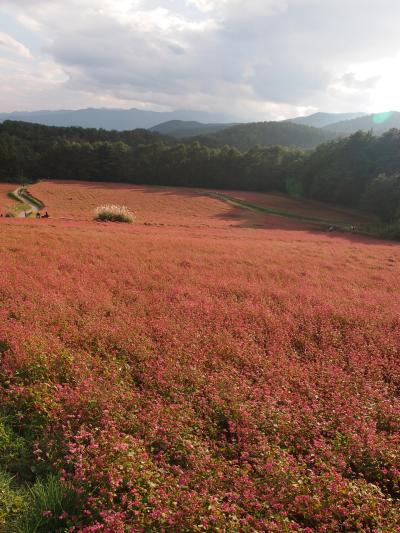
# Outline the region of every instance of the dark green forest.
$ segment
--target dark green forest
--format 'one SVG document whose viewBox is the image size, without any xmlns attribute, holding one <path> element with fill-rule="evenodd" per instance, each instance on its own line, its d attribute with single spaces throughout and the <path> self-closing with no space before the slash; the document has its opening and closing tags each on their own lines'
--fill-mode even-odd
<svg viewBox="0 0 400 533">
<path fill-rule="evenodd" d="M 312 148 L 321 143 L 338 137 L 340 133 L 287 121 L 281 121 L 279 122 L 262 122 L 236 125 L 217 132 L 199 136 L 194 139 L 211 148 L 220 148 L 225 145 L 229 145 L 244 151 L 248 150 L 257 145 L 277 145 L 291 147 L 306 148 Z"/>
<path fill-rule="evenodd" d="M 0 125 L 0 181 L 35 180 L 49 178 L 125 182 L 143 184 L 265 191 L 274 191 L 298 195 L 346 206 L 364 209 L 377 214 L 385 224 L 391 225 L 391 232 L 397 233 L 397 222 L 400 218 L 400 130 L 393 129 L 379 136 L 363 132 L 325 142 L 312 149 L 305 149 L 276 146 L 255 146 L 243 151 L 231 146 L 209 147 L 197 141 L 183 142 L 146 130 L 135 130 L 123 132 L 90 129 L 51 127 L 20 122 L 7 121 Z"/>
</svg>

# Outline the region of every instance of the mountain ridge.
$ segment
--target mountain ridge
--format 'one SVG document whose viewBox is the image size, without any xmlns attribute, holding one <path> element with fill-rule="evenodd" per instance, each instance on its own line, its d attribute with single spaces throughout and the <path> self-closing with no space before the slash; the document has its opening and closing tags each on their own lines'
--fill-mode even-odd
<svg viewBox="0 0 400 533">
<path fill-rule="evenodd" d="M 400 112 L 394 111 L 385 112 L 367 115 L 355 119 L 349 120 L 341 121 L 322 128 L 328 130 L 333 131 L 339 134 L 349 135 L 358 131 L 372 131 L 377 134 L 382 133 L 390 129 L 400 129 Z"/>
<path fill-rule="evenodd" d="M 317 112 L 310 115 L 291 118 L 292 119 L 288 119 L 289 122 L 321 128 L 347 120 L 355 119 L 366 115 L 366 113 L 359 112 L 351 113 L 337 113 Z"/>
<path fill-rule="evenodd" d="M 196 111 L 180 110 L 164 112 L 143 110 L 134 108 L 129 109 L 107 108 L 87 108 L 75 110 L 55 110 L 23 111 L 8 113 L 0 113 L 0 122 L 7 120 L 28 122 L 50 126 L 65 127 L 81 127 L 123 131 L 142 128 L 149 129 L 161 123 L 173 120 L 185 121 L 189 120 L 207 123 L 229 123 L 237 122 L 233 118 L 223 114 L 203 111 Z"/>
<path fill-rule="evenodd" d="M 177 138 L 187 138 L 216 132 L 236 125 L 236 123 L 203 123 L 196 121 L 190 121 L 173 120 L 161 123 L 151 128 L 150 131 L 157 132 L 164 135 L 168 135 Z"/>
<path fill-rule="evenodd" d="M 339 136 L 337 133 L 322 129 L 286 121 L 271 121 L 269 122 L 260 122 L 241 124 L 214 133 L 192 138 L 207 146 L 213 148 L 218 148 L 228 145 L 238 148 L 240 150 L 248 150 L 258 145 L 265 146 L 272 146 L 277 145 L 289 147 L 306 148 L 312 148 L 323 142 L 331 140 Z"/>
</svg>

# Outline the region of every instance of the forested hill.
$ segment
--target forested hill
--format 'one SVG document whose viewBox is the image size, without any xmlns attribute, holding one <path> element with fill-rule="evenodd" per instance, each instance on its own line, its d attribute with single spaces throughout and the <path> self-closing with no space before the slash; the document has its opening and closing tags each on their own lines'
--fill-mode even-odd
<svg viewBox="0 0 400 533">
<path fill-rule="evenodd" d="M 144 129 L 139 129 L 123 131 L 76 127 L 65 127 L 47 126 L 28 122 L 12 121 L 4 121 L 0 126 L 0 136 L 10 136 L 21 140 L 25 140 L 30 144 L 34 144 L 47 143 L 62 140 L 68 140 L 72 142 L 123 142 L 130 146 L 136 146 L 140 144 L 147 144 L 154 143 L 168 139 L 157 132 Z"/>
<path fill-rule="evenodd" d="M 400 112 L 390 111 L 361 117 L 350 120 L 341 121 L 327 126 L 328 130 L 341 134 L 349 135 L 358 131 L 372 131 L 377 134 L 387 131 L 394 128 L 400 128 Z"/>
<path fill-rule="evenodd" d="M 329 125 L 345 121 L 356 119 L 366 115 L 366 113 L 334 113 L 319 112 L 306 116 L 296 117 L 292 119 L 288 119 L 289 122 L 311 126 L 320 128 L 323 127 L 329 127 Z"/>
<path fill-rule="evenodd" d="M 169 135 L 176 138 L 186 138 L 209 134 L 210 133 L 214 133 L 234 126 L 234 124 L 206 124 L 194 121 L 185 121 L 173 120 L 155 126 L 149 129 L 164 135 Z"/>
<path fill-rule="evenodd" d="M 221 147 L 225 145 L 233 146 L 241 150 L 248 150 L 258 145 L 263 146 L 270 146 L 277 145 L 290 147 L 307 148 L 312 148 L 323 142 L 336 138 L 337 134 L 326 130 L 285 121 L 283 122 L 263 122 L 237 125 L 212 134 L 200 136 L 196 138 L 200 143 L 213 148 Z"/>
</svg>

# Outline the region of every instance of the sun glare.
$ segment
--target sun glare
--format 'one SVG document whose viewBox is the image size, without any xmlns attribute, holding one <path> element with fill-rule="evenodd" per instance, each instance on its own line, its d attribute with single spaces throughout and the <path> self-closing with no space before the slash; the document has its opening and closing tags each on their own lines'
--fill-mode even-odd
<svg viewBox="0 0 400 533">
<path fill-rule="evenodd" d="M 375 112 L 382 110 L 397 109 L 399 97 L 398 94 L 398 88 L 400 81 L 400 54 L 396 56 L 376 61 L 353 65 L 351 69 L 355 76 L 359 80 L 365 80 L 365 86 L 361 89 L 369 93 L 369 104 L 366 111 Z M 380 112 L 377 116 L 378 123 L 387 120 L 388 116 Z M 368 80 L 372 81 L 368 86 Z"/>
<path fill-rule="evenodd" d="M 390 111 L 386 112 L 380 113 L 373 115 L 373 119 L 374 124 L 382 124 L 386 122 L 392 115 L 393 113 Z"/>
</svg>

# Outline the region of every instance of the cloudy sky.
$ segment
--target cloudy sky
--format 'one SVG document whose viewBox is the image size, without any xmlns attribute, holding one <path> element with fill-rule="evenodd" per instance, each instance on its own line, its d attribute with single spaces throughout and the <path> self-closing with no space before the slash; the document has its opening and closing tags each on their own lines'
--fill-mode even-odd
<svg viewBox="0 0 400 533">
<path fill-rule="evenodd" d="M 244 119 L 266 120 L 283 118 L 318 111 L 380 111 L 400 108 L 399 96 L 400 66 L 400 0 L 23 0 L 0 0 L 0 111 L 97 107 L 133 107 L 158 110 L 191 109 L 223 112 Z"/>
</svg>

